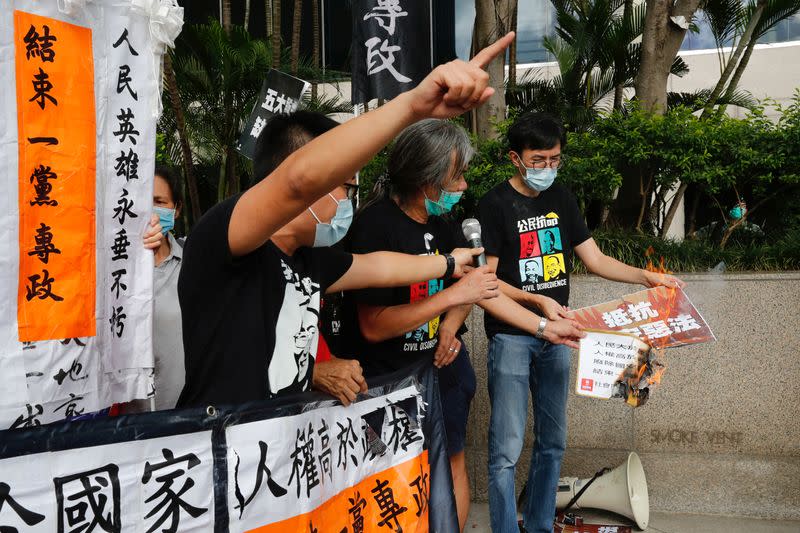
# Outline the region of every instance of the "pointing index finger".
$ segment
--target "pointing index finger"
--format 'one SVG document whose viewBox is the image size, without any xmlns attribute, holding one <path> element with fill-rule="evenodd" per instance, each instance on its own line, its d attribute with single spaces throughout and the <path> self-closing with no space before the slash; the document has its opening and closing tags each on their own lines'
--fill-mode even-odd
<svg viewBox="0 0 800 533">
<path fill-rule="evenodd" d="M 507 48 L 515 37 L 515 32 L 510 32 L 492 44 L 484 48 L 473 57 L 469 62 L 469 64 L 483 68 L 485 68 L 490 62 Z"/>
</svg>

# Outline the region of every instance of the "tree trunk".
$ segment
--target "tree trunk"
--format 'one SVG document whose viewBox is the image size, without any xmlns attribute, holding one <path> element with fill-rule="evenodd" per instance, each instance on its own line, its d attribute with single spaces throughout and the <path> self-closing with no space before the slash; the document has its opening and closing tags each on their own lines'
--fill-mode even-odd
<svg viewBox="0 0 800 533">
<path fill-rule="evenodd" d="M 660 236 L 663 239 L 666 235 L 671 225 L 681 200 L 688 186 L 688 182 L 681 182 L 674 196 L 667 213 L 666 213 L 663 224 L 661 229 Z"/>
<path fill-rule="evenodd" d="M 694 236 L 696 232 L 697 213 L 702 192 L 698 187 L 694 187 L 692 196 L 691 207 L 688 214 L 687 221 L 687 228 L 686 235 L 690 237 Z"/>
<path fill-rule="evenodd" d="M 673 0 L 646 0 L 647 9 L 642 33 L 640 67 L 634 83 L 637 100 L 643 109 L 660 115 L 667 111 L 667 88 L 671 67 L 685 37 L 686 29 L 678 25 L 683 16 L 682 25 L 688 27 L 702 0 L 688 0 L 677 3 Z M 642 179 L 638 173 L 623 174 L 623 180 L 615 206 L 615 216 L 622 226 L 639 227 L 642 221 L 641 204 L 649 202 L 649 196 L 642 197 L 641 184 Z"/>
<path fill-rule="evenodd" d="M 766 0 L 759 0 L 757 7 L 744 32 L 734 52 L 727 63 L 723 72 L 705 106 L 700 118 L 704 118 L 710 115 L 724 88 L 736 68 L 736 73 L 740 76 L 735 80 L 737 84 L 746 65 L 746 61 L 741 70 L 737 67 L 743 54 L 746 49 L 752 51 L 750 45 L 755 43 L 754 33 L 766 5 Z M 673 198 L 661 236 L 665 236 L 667 226 L 666 221 L 670 223 L 682 199 L 686 189 L 686 184 L 682 182 Z M 727 94 L 732 95 L 736 87 L 732 79 Z M 749 54 L 747 58 L 749 62 Z"/>
<path fill-rule="evenodd" d="M 744 52 L 749 46 L 756 28 L 766 6 L 766 0 L 759 0 L 756 8 L 734 52 L 727 63 L 723 72 L 705 106 L 701 118 L 708 116 L 712 111 L 723 90 L 737 67 L 739 60 Z"/>
<path fill-rule="evenodd" d="M 251 7 L 251 0 L 245 0 L 244 26 L 245 30 L 249 32 L 250 9 Z"/>
<path fill-rule="evenodd" d="M 240 182 L 236 166 L 236 154 L 232 144 L 230 142 L 226 148 L 227 155 L 226 156 L 225 173 L 227 182 L 226 191 L 226 197 L 232 196 L 238 193 L 240 188 Z"/>
<path fill-rule="evenodd" d="M 757 42 L 757 38 L 753 34 L 746 49 L 726 90 L 725 97 L 726 101 L 730 100 L 733 96 L 738 86 L 744 71 L 748 64 L 754 48 Z M 727 104 L 719 105 L 717 114 L 722 115 L 725 111 Z"/>
<path fill-rule="evenodd" d="M 273 30 L 271 38 L 272 58 L 272 68 L 276 69 L 280 69 L 281 59 L 281 0 L 272 0 L 274 9 L 272 17 L 273 26 Z"/>
<path fill-rule="evenodd" d="M 686 31 L 670 18 L 683 17 L 687 24 L 691 21 L 700 4 L 700 0 L 689 0 L 675 4 L 672 0 L 646 0 L 647 9 L 641 43 L 641 61 L 639 71 L 635 81 L 636 97 L 644 109 L 661 115 L 667 110 L 667 85 L 671 66 L 683 41 Z"/>
<path fill-rule="evenodd" d="M 517 0 L 476 0 L 475 37 L 478 51 L 507 33 L 511 25 L 512 13 L 517 4 Z M 481 138 L 490 139 L 496 139 L 499 135 L 494 124 L 505 119 L 506 106 L 505 102 L 504 79 L 505 54 L 501 54 L 490 63 L 486 69 L 490 77 L 489 86 L 494 88 L 495 92 L 485 104 L 476 109 L 477 133 Z"/>
<path fill-rule="evenodd" d="M 294 0 L 294 5 L 292 29 L 291 52 L 291 71 L 293 75 L 297 75 L 298 70 L 300 41 L 301 33 L 302 11 L 302 0 Z"/>
<path fill-rule="evenodd" d="M 200 205 L 199 194 L 196 178 L 194 174 L 192 155 L 187 136 L 185 120 L 178 90 L 178 87 L 172 63 L 171 55 L 168 53 L 164 55 L 164 75 L 166 79 L 166 86 L 169 94 L 171 106 L 175 115 L 177 132 L 181 149 L 183 170 L 188 190 L 189 201 L 193 223 L 200 219 L 202 213 Z"/>
<path fill-rule="evenodd" d="M 222 25 L 225 33 L 229 35 L 231 30 L 232 22 L 231 0 L 222 0 L 222 9 L 221 13 Z"/>
<path fill-rule="evenodd" d="M 509 76 L 508 83 L 509 87 L 515 87 L 517 83 L 517 37 L 515 36 L 509 47 L 509 70 L 508 68 Z M 512 16 L 509 31 L 517 32 L 518 6 L 515 5 L 512 12 Z"/>
<path fill-rule="evenodd" d="M 271 38 L 273 31 L 272 0 L 265 0 L 265 22 L 266 36 L 268 39 Z"/>
<path fill-rule="evenodd" d="M 313 35 L 312 64 L 315 71 L 315 78 L 320 66 L 320 23 L 319 0 L 312 0 L 312 13 Z M 312 82 L 312 98 L 316 99 L 318 92 L 317 82 Z"/>
<path fill-rule="evenodd" d="M 613 109 L 618 110 L 622 108 L 624 97 L 624 82 L 621 81 L 615 85 Z M 627 52 L 627 48 L 617 51 L 618 55 L 615 59 L 615 73 L 617 76 L 624 71 Z M 623 15 L 623 22 L 627 25 L 630 21 L 633 4 L 633 0 L 624 0 Z"/>
</svg>

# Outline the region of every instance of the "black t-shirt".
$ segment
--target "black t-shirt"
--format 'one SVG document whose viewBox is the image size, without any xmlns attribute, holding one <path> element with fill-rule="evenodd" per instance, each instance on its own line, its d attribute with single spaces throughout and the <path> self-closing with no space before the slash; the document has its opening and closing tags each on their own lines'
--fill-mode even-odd
<svg viewBox="0 0 800 533">
<path fill-rule="evenodd" d="M 497 277 L 521 290 L 551 297 L 562 305 L 568 305 L 569 293 L 569 274 L 571 270 L 573 248 L 590 238 L 590 234 L 573 194 L 561 184 L 556 183 L 535 198 L 525 196 L 514 189 L 509 182 L 505 181 L 486 193 L 479 203 L 479 209 L 483 243 L 487 255 L 498 257 Z M 498 333 L 527 334 L 486 314 L 484 321 L 487 337 Z"/>
<path fill-rule="evenodd" d="M 228 228 L 232 212 L 240 196 L 235 196 L 215 206 L 197 223 L 186 243 L 178 288 L 182 317 L 186 372 L 186 383 L 177 407 L 246 402 L 309 389 L 317 347 L 320 296 L 351 267 L 351 254 L 332 249 L 301 247 L 290 257 L 270 241 L 251 253 L 241 257 L 232 256 L 228 242 Z"/>
<path fill-rule="evenodd" d="M 449 253 L 460 243 L 451 223 L 437 216 L 431 216 L 425 224 L 417 222 L 404 213 L 393 200 L 386 198 L 368 207 L 356 217 L 350 232 L 351 252 L 356 253 L 367 253 L 377 251 L 392 251 L 415 255 L 431 255 Z M 441 317 L 436 317 L 404 335 L 376 343 L 367 343 L 357 330 L 356 340 L 351 345 L 363 367 L 366 375 L 371 376 L 398 370 L 425 358 L 432 359 L 438 343 L 438 329 Z M 434 279 L 403 287 L 359 290 L 352 294 L 355 302 L 376 306 L 392 306 L 413 303 L 433 295 L 447 287 L 443 279 Z"/>
</svg>

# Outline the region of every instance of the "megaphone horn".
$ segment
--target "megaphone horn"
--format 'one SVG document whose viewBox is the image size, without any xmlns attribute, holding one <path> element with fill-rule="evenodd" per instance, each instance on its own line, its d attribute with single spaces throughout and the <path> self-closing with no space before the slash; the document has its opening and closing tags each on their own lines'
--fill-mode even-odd
<svg viewBox="0 0 800 533">
<path fill-rule="evenodd" d="M 639 456 L 631 451 L 624 463 L 614 469 L 593 478 L 560 478 L 557 495 L 557 509 L 562 510 L 570 504 L 577 508 L 592 508 L 610 511 L 633 520 L 641 530 L 646 530 L 649 520 L 649 499 L 645 474 Z"/>
</svg>

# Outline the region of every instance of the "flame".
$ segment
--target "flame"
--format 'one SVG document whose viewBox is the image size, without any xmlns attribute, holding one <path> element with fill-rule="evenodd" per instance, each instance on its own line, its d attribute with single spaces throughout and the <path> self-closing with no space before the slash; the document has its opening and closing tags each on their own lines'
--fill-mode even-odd
<svg viewBox="0 0 800 533">
<path fill-rule="evenodd" d="M 645 253 L 645 257 L 647 261 L 645 268 L 645 270 L 652 272 L 664 274 L 670 274 L 671 272 L 667 269 L 665 265 L 665 261 L 664 256 L 660 257 L 658 266 L 656 267 L 650 257 L 654 255 L 655 251 L 653 247 L 649 246 Z"/>
<path fill-rule="evenodd" d="M 641 362 L 633 375 L 627 379 L 628 394 L 625 402 L 634 407 L 640 406 L 647 400 L 648 394 L 647 387 L 660 384 L 667 367 L 663 362 L 664 348 L 668 342 L 669 337 L 663 337 L 659 339 L 649 339 L 651 349 Z M 658 312 L 659 316 L 670 316 L 678 296 L 678 288 L 662 287 L 650 294 L 651 307 Z M 651 245 L 644 254 L 647 261 L 645 270 L 664 275 L 672 273 L 666 268 L 664 256 L 659 258 L 658 265 L 654 264 L 653 259 L 655 251 Z"/>
</svg>

